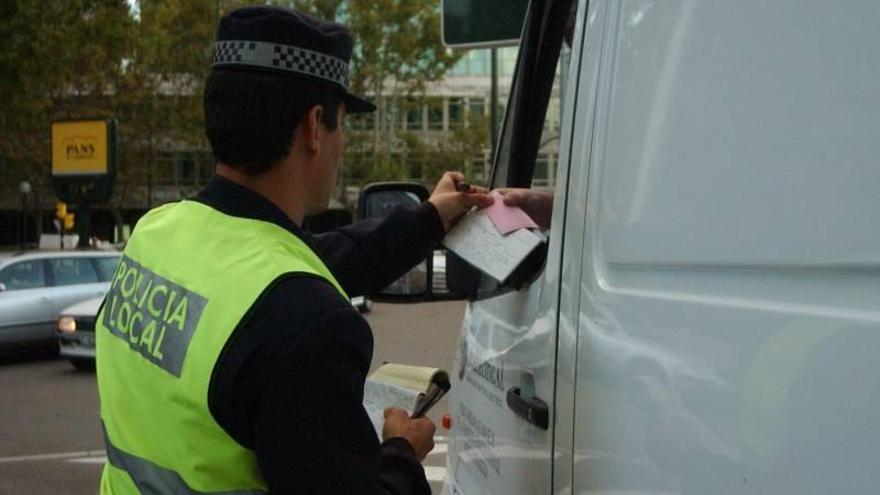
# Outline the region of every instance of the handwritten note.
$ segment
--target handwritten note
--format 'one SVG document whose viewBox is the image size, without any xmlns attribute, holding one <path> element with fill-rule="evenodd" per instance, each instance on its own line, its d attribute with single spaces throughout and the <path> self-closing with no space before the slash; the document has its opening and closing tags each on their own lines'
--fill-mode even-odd
<svg viewBox="0 0 880 495">
<path fill-rule="evenodd" d="M 491 194 L 494 199 L 494 203 L 483 210 L 490 218 L 501 234 L 507 234 L 516 230 L 524 228 L 538 228 L 537 224 L 519 207 L 508 206 L 503 203 L 503 195 L 497 191 L 492 191 Z"/>
<path fill-rule="evenodd" d="M 416 390 L 368 378 L 365 383 L 363 405 L 368 414 L 380 440 L 382 439 L 382 430 L 384 423 L 384 409 L 390 407 L 396 407 L 404 409 L 408 412 L 412 412 L 421 393 Z"/>
<path fill-rule="evenodd" d="M 444 245 L 468 262 L 500 282 L 504 282 L 525 257 L 544 240 L 542 236 L 528 229 L 520 229 L 504 236 L 496 227 L 484 210 L 472 211 L 450 231 L 442 241 Z"/>
</svg>

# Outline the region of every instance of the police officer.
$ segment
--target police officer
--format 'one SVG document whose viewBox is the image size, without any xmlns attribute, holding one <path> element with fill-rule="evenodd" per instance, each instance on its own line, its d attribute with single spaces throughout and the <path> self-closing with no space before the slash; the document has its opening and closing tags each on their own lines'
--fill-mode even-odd
<svg viewBox="0 0 880 495">
<path fill-rule="evenodd" d="M 101 493 L 225 493 L 430 493 L 421 462 L 433 446 L 434 425 L 428 419 L 410 419 L 402 409 L 388 410 L 381 445 L 362 406 L 364 380 L 372 357 L 372 334 L 366 321 L 349 305 L 348 297 L 384 287 L 419 262 L 450 226 L 471 206 L 492 203 L 487 194 L 455 192 L 460 175 L 447 172 L 428 201 L 414 209 L 398 209 L 382 220 L 364 222 L 319 237 L 300 229 L 304 216 L 326 209 L 343 151 L 343 114 L 373 111 L 375 106 L 347 91 L 352 39 L 346 28 L 285 9 L 253 6 L 235 11 L 222 19 L 204 97 L 206 132 L 217 161 L 216 175 L 197 197 L 153 209 L 141 219 L 129 241 L 96 324 L 98 380 L 108 460 L 101 479 Z"/>
</svg>

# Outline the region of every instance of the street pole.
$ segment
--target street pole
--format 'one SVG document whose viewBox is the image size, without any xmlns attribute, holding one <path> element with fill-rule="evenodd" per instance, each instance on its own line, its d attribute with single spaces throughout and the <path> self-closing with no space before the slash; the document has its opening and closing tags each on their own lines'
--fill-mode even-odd
<svg viewBox="0 0 880 495">
<path fill-rule="evenodd" d="M 87 202 L 79 205 L 77 213 L 77 230 L 79 237 L 77 248 L 86 248 L 90 247 L 90 206 Z"/>
<path fill-rule="evenodd" d="M 28 198 L 32 191 L 32 185 L 27 181 L 22 181 L 19 186 L 19 191 L 21 195 L 22 207 L 22 226 L 20 242 L 22 251 L 26 250 L 27 230 L 27 214 Z"/>
<path fill-rule="evenodd" d="M 498 139 L 497 111 L 498 89 L 497 53 L 497 48 L 490 48 L 491 55 L 490 60 L 491 67 L 490 70 L 491 75 L 490 98 L 490 128 L 491 150 L 490 160 L 493 164 L 494 161 Z"/>
<path fill-rule="evenodd" d="M 26 221 L 26 198 L 24 194 L 21 194 L 21 215 L 19 221 L 19 240 L 21 252 L 25 250 Z"/>
</svg>

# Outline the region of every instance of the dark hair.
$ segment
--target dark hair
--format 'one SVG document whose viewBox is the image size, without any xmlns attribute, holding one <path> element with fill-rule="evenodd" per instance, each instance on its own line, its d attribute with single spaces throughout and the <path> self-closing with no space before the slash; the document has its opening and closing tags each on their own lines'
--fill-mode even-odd
<svg viewBox="0 0 880 495">
<path fill-rule="evenodd" d="M 255 175 L 266 171 L 290 153 L 293 134 L 303 117 L 312 106 L 319 105 L 323 107 L 323 124 L 330 132 L 338 127 L 337 111 L 341 100 L 337 90 L 326 84 L 299 77 L 282 76 L 252 71 L 235 71 L 213 70 L 206 81 L 204 96 L 204 105 L 206 133 L 216 160 L 251 175 Z"/>
</svg>

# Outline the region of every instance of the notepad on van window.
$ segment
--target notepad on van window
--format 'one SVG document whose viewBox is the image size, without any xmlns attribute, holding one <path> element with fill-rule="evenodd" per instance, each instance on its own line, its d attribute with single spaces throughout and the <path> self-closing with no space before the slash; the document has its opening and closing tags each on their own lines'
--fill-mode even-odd
<svg viewBox="0 0 880 495">
<path fill-rule="evenodd" d="M 472 265 L 500 282 L 504 282 L 531 252 L 547 239 L 543 235 L 527 228 L 521 228 L 507 234 L 502 234 L 484 210 L 474 210 L 467 214 L 442 240 L 442 244 Z"/>
<path fill-rule="evenodd" d="M 387 363 L 381 366 L 367 378 L 364 389 L 364 407 L 368 414 L 380 439 L 382 438 L 382 428 L 384 424 L 384 410 L 389 407 L 401 408 L 412 414 L 416 412 L 424 413 L 440 399 L 450 387 L 448 373 L 438 368 Z"/>
</svg>

